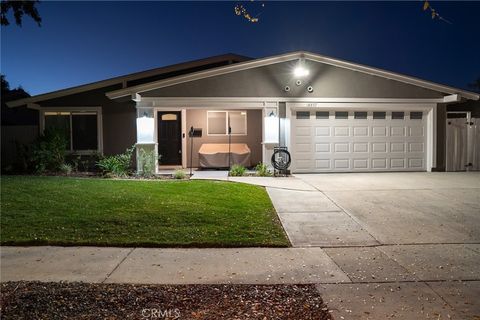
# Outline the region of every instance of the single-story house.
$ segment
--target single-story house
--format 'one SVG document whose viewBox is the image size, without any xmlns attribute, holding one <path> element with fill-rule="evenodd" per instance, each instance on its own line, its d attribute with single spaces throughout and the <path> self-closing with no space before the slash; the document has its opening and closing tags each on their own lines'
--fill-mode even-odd
<svg viewBox="0 0 480 320">
<path fill-rule="evenodd" d="M 269 164 L 274 146 L 288 147 L 292 160 L 290 169 L 293 173 L 312 172 L 416 171 L 480 170 L 480 107 L 477 103 L 479 94 L 388 71 L 307 52 L 295 52 L 265 58 L 256 59 L 230 54 L 159 68 L 9 102 L 9 108 L 25 106 L 39 111 L 39 132 L 51 126 L 62 127 L 69 138 L 69 151 L 81 154 L 96 152 L 108 155 L 120 153 L 135 144 L 138 149 L 153 150 L 161 156 L 158 162 L 157 171 L 167 168 L 208 166 L 209 160 L 223 162 L 222 158 L 215 159 L 215 154 L 235 153 L 247 155 L 240 160 L 252 165 L 262 162 Z M 195 137 L 188 135 L 193 127 Z"/>
</svg>

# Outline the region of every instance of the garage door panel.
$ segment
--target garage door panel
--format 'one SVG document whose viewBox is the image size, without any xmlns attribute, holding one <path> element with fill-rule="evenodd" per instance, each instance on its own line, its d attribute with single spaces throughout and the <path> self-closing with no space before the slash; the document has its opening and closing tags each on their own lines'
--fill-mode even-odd
<svg viewBox="0 0 480 320">
<path fill-rule="evenodd" d="M 316 143 L 315 146 L 315 151 L 319 153 L 330 153 L 330 143 Z"/>
<path fill-rule="evenodd" d="M 409 167 L 412 168 L 418 168 L 420 169 L 424 167 L 424 159 L 420 158 L 410 158 L 408 159 L 409 163 Z"/>
<path fill-rule="evenodd" d="M 317 169 L 324 170 L 330 170 L 332 169 L 330 163 L 331 163 L 330 159 L 319 159 L 315 160 L 315 166 Z"/>
<path fill-rule="evenodd" d="M 349 143 L 334 143 L 334 151 L 337 153 L 344 153 L 349 152 Z"/>
<path fill-rule="evenodd" d="M 311 143 L 297 143 L 296 148 L 297 152 L 310 152 L 311 150 Z"/>
<path fill-rule="evenodd" d="M 294 139 L 296 139 L 296 144 L 312 144 L 314 140 L 309 136 L 298 136 Z"/>
<path fill-rule="evenodd" d="M 311 127 L 301 126 L 300 126 L 296 128 L 295 133 L 298 137 L 305 136 L 311 137 Z"/>
<path fill-rule="evenodd" d="M 310 118 L 299 120 L 293 117 L 291 123 L 292 127 L 291 132 L 299 133 L 292 138 L 293 152 L 292 156 L 294 172 L 331 172 L 372 171 L 424 171 L 426 167 L 426 154 L 427 146 L 425 117 L 418 119 L 411 119 L 406 116 L 402 119 L 392 119 L 391 112 L 377 112 L 385 113 L 378 118 L 372 119 L 373 111 L 367 111 L 367 118 L 355 119 L 352 110 L 348 114 L 348 119 L 335 118 L 335 111 L 330 110 L 330 118 L 315 118 L 315 112 L 310 112 Z M 366 110 L 360 110 L 364 115 Z"/>
<path fill-rule="evenodd" d="M 381 153 L 387 152 L 387 143 L 385 142 L 374 142 L 376 143 L 372 143 L 372 151 L 375 152 L 383 152 Z"/>
<path fill-rule="evenodd" d="M 312 158 L 312 153 L 310 152 L 297 152 L 296 155 L 296 159 L 301 160 L 311 160 Z"/>
<path fill-rule="evenodd" d="M 403 158 L 391 158 L 390 161 L 390 168 L 393 169 L 403 169 L 405 168 L 405 164 L 406 160 Z"/>
<path fill-rule="evenodd" d="M 313 161 L 311 160 L 307 160 L 297 159 L 296 162 L 296 168 L 302 170 L 311 170 L 313 163 Z"/>
<path fill-rule="evenodd" d="M 353 152 L 356 153 L 363 153 L 368 152 L 368 142 L 354 142 L 353 145 Z"/>
<path fill-rule="evenodd" d="M 366 126 L 363 126 L 359 127 L 353 127 L 353 136 L 358 137 L 367 137 L 369 132 L 369 128 Z"/>
<path fill-rule="evenodd" d="M 350 159 L 335 159 L 333 160 L 334 164 L 334 169 L 339 170 L 343 170 L 350 169 Z"/>
<path fill-rule="evenodd" d="M 417 126 L 413 127 L 409 127 L 409 136 L 414 137 L 423 137 L 424 135 L 424 127 L 422 126 Z"/>
<path fill-rule="evenodd" d="M 344 137 L 349 136 L 349 127 L 334 127 L 334 135 L 337 137 Z"/>
<path fill-rule="evenodd" d="M 315 135 L 323 137 L 330 136 L 330 127 L 316 127 L 315 130 Z"/>
<path fill-rule="evenodd" d="M 391 143 L 390 144 L 390 151 L 393 152 L 405 152 L 405 143 L 403 142 L 393 142 Z"/>
<path fill-rule="evenodd" d="M 404 137 L 406 132 L 406 128 L 402 126 L 401 127 L 397 126 L 394 126 L 390 127 L 390 135 L 394 137 Z"/>
<path fill-rule="evenodd" d="M 353 169 L 359 169 L 361 170 L 368 169 L 368 162 L 369 162 L 368 158 L 364 158 L 366 159 L 353 159 Z"/>
<path fill-rule="evenodd" d="M 387 159 L 385 158 L 373 158 L 371 162 L 372 164 L 372 169 L 387 169 Z"/>
<path fill-rule="evenodd" d="M 424 150 L 424 146 L 423 142 L 419 142 L 421 143 L 409 143 L 409 151 L 412 152 L 423 152 Z"/>
<path fill-rule="evenodd" d="M 381 136 L 383 137 L 387 135 L 387 128 L 383 126 L 374 126 L 372 129 L 373 136 Z"/>
</svg>

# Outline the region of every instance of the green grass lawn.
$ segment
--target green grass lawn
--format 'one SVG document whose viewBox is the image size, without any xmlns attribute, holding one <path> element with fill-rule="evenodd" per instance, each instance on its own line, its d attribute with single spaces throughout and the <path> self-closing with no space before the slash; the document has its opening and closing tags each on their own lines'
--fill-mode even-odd
<svg viewBox="0 0 480 320">
<path fill-rule="evenodd" d="M 206 247 L 262 246 L 285 246 L 289 245 L 266 191 L 260 187 L 245 184 L 211 181 L 135 181 L 54 177 L 2 176 L 1 181 L 1 245 L 76 245 L 173 247 L 177 246 Z"/>
</svg>

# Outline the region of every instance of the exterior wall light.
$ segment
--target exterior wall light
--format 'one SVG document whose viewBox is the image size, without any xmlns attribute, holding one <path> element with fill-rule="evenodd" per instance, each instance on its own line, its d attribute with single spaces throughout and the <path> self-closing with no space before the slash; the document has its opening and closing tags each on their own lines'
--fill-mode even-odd
<svg viewBox="0 0 480 320">
<path fill-rule="evenodd" d="M 279 122 L 278 111 L 277 107 L 268 107 L 264 109 L 264 143 L 271 144 L 277 144 L 279 141 Z"/>
<path fill-rule="evenodd" d="M 304 67 L 300 65 L 294 69 L 294 73 L 295 77 L 304 77 L 309 75 L 309 70 Z"/>
<path fill-rule="evenodd" d="M 137 129 L 137 143 L 154 143 L 154 118 L 149 117 L 145 114 L 141 117 L 136 119 Z"/>
</svg>

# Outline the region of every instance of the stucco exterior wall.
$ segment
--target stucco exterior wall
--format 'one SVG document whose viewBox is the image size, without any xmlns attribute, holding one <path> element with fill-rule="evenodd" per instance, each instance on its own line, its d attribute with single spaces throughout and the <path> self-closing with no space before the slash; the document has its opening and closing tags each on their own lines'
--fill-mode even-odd
<svg viewBox="0 0 480 320">
<path fill-rule="evenodd" d="M 141 96 L 152 97 L 279 97 L 311 97 L 374 98 L 439 98 L 443 96 L 441 93 L 401 82 L 316 62 L 306 61 L 307 66 L 311 73 L 303 80 L 301 85 L 296 85 L 292 72 L 296 62 L 286 62 L 212 77 L 171 86 L 159 89 L 143 92 Z M 312 86 L 314 90 L 312 93 L 307 92 L 307 86 Z M 285 92 L 284 87 L 289 86 L 291 91 Z"/>
<path fill-rule="evenodd" d="M 231 143 L 246 143 L 249 147 L 251 151 L 251 161 L 253 166 L 262 161 L 262 110 L 247 110 L 247 136 L 231 136 Z M 198 156 L 199 147 L 204 143 L 228 143 L 228 136 L 208 136 L 207 131 L 207 110 L 196 110 L 192 109 L 186 111 L 186 121 L 187 133 L 191 126 L 202 129 L 202 138 L 194 138 L 193 147 L 193 167 L 198 167 L 199 163 Z M 187 166 L 190 167 L 190 139 L 187 139 Z"/>
</svg>

